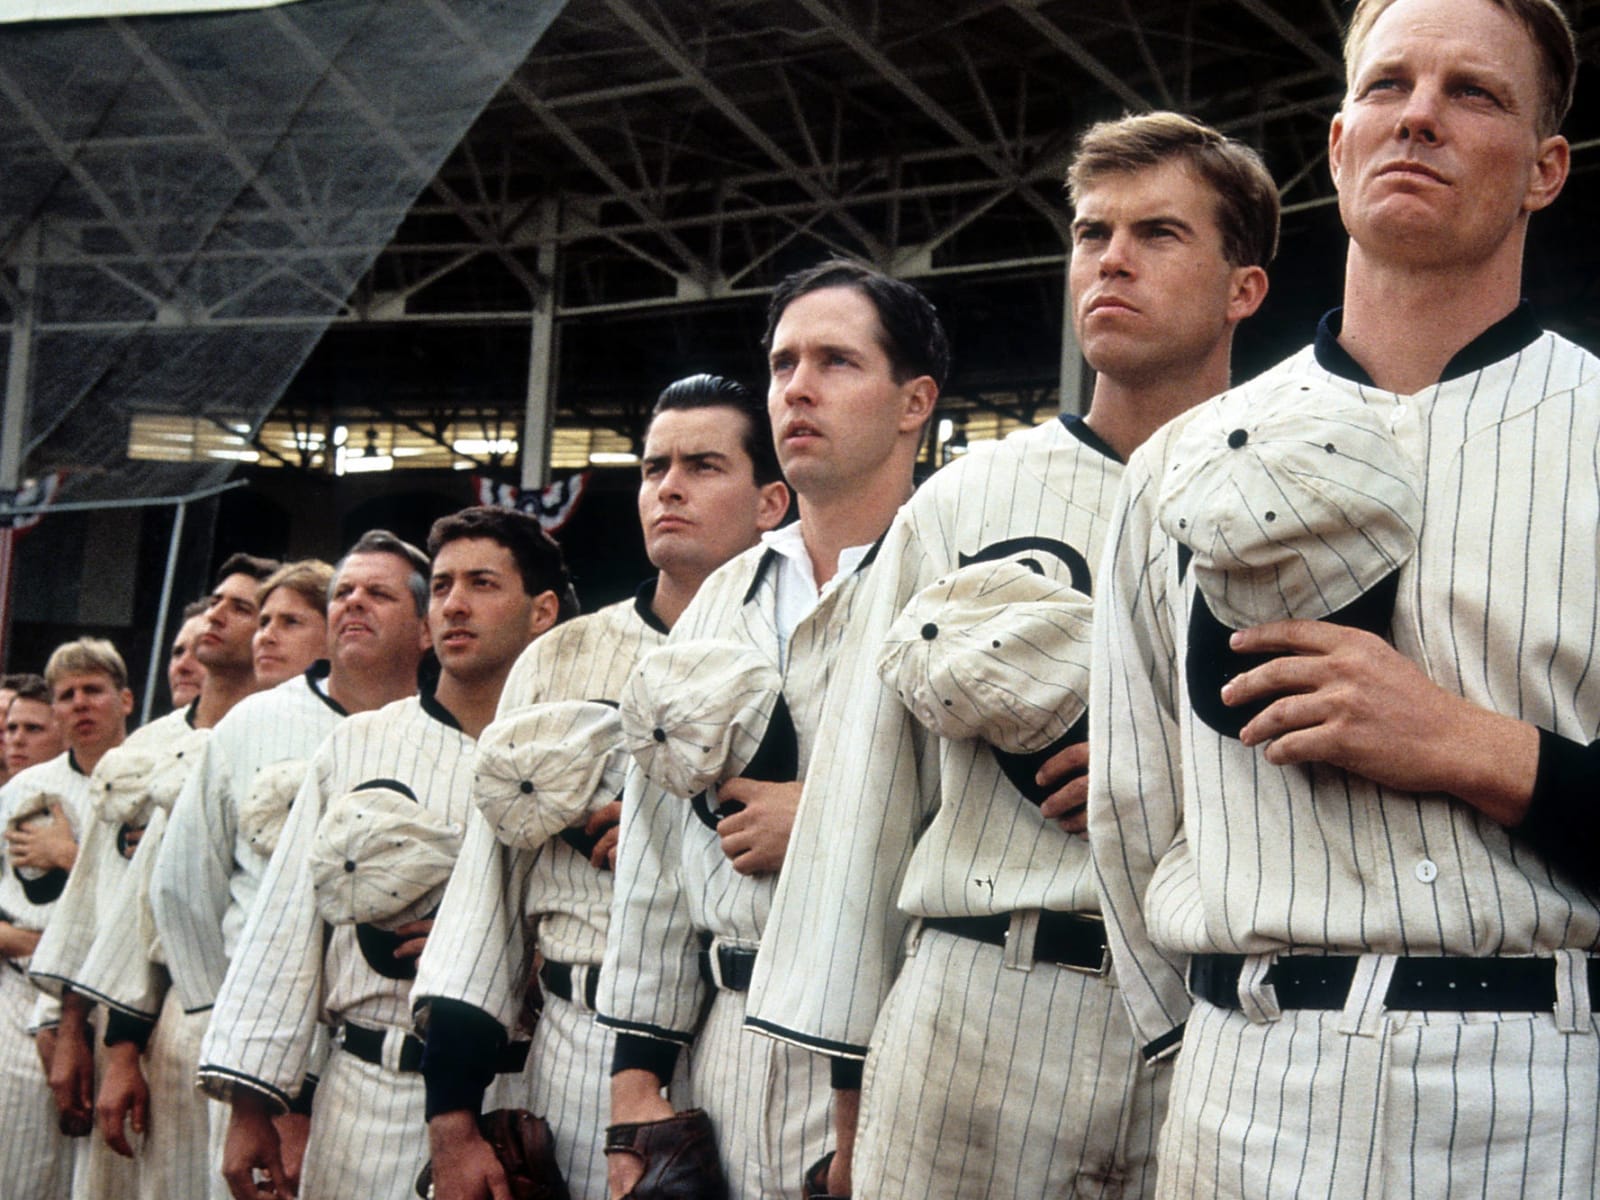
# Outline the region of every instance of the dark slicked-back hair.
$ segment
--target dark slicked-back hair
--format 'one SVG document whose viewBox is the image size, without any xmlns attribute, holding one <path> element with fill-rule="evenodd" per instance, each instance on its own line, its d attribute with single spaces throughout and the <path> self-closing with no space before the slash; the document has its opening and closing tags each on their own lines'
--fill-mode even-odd
<svg viewBox="0 0 1600 1200">
<path fill-rule="evenodd" d="M 734 380 L 711 374 L 696 374 L 672 382 L 660 393 L 651 413 L 652 419 L 664 412 L 723 407 L 735 410 L 742 418 L 744 431 L 740 442 L 752 463 L 755 483 L 759 486 L 783 480 L 774 445 L 769 414 L 764 402 L 743 385 Z"/>
<path fill-rule="evenodd" d="M 15 673 L 0 677 L 0 689 L 13 691 L 15 699 L 25 699 L 49 705 L 53 698 L 51 690 L 43 676 L 33 673 Z M 0 717 L 4 716 L 4 712 L 0 712 Z"/>
<path fill-rule="evenodd" d="M 1521 24 L 1529 36 L 1538 55 L 1541 69 L 1537 131 L 1542 138 L 1556 134 L 1571 107 L 1575 88 L 1577 61 L 1574 33 L 1565 13 L 1556 0 L 1488 0 Z M 1395 0 L 1359 0 L 1346 32 L 1344 54 L 1348 88 L 1354 84 L 1354 70 L 1367 37 L 1378 19 Z"/>
<path fill-rule="evenodd" d="M 785 309 L 798 298 L 815 291 L 836 287 L 852 288 L 870 301 L 878 315 L 881 346 L 889 360 L 894 380 L 900 384 L 926 374 L 942 389 L 950 368 L 950 345 L 936 309 L 920 290 L 864 264 L 846 259 L 831 259 L 786 277 L 774 289 L 769 306 L 762 346 L 770 352 L 775 331 Z"/>
<path fill-rule="evenodd" d="M 532 597 L 546 591 L 553 592 L 559 600 L 558 623 L 577 615 L 579 606 L 559 545 L 546 533 L 535 517 L 511 509 L 488 506 L 473 506 L 441 518 L 435 522 L 430 531 L 427 544 L 430 555 L 436 557 L 442 547 L 453 541 L 465 539 L 490 539 L 505 547 L 517 564 L 525 592 Z"/>
<path fill-rule="evenodd" d="M 229 555 L 218 569 L 214 577 L 213 586 L 219 586 L 224 580 L 233 575 L 240 574 L 246 575 L 259 583 L 267 579 L 281 564 L 276 560 L 240 552 Z"/>
<path fill-rule="evenodd" d="M 407 587 L 411 593 L 418 616 L 427 616 L 431 565 L 429 558 L 422 550 L 387 530 L 374 529 L 363 533 L 335 565 L 333 578 L 329 586 L 330 598 L 338 583 L 338 577 L 349 557 L 355 554 L 387 554 L 403 561 L 411 568 L 407 578 Z"/>
<path fill-rule="evenodd" d="M 1188 116 L 1172 112 L 1155 112 L 1096 123 L 1082 134 L 1066 178 L 1069 199 L 1075 207 L 1084 193 L 1100 178 L 1144 170 L 1173 161 L 1183 163 L 1217 195 L 1217 222 L 1222 235 L 1224 256 L 1233 267 L 1267 266 L 1276 254 L 1279 225 L 1279 195 L 1271 176 L 1256 150 Z"/>
</svg>

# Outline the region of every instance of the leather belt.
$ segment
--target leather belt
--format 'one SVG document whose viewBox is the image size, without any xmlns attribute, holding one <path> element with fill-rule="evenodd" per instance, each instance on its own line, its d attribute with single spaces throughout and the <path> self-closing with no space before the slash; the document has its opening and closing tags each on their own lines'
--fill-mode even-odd
<svg viewBox="0 0 1600 1200">
<path fill-rule="evenodd" d="M 389 1031 L 365 1027 L 347 1022 L 340 1027 L 339 1040 L 341 1048 L 371 1065 L 384 1066 L 384 1043 Z M 422 1068 L 423 1042 L 410 1033 L 403 1035 L 399 1057 L 398 1070 L 404 1073 L 416 1073 Z"/>
<path fill-rule="evenodd" d="M 574 1003 L 575 990 L 573 983 L 575 972 L 582 971 L 584 975 L 582 1002 L 590 1011 L 595 1011 L 599 976 L 599 966 L 578 966 L 546 959 L 540 967 L 539 978 L 541 985 L 546 992 L 569 1003 Z"/>
<path fill-rule="evenodd" d="M 1556 967 L 1549 957 L 1407 957 L 1398 958 L 1383 1004 L 1388 1010 L 1481 1012 L 1500 1011 L 1553 1012 L 1556 1000 Z M 1360 960 L 1357 956 L 1296 956 L 1279 957 L 1268 969 L 1264 982 L 1273 985 L 1280 1009 L 1343 1009 Z M 1189 975 L 1190 993 L 1224 1009 L 1239 1010 L 1238 984 L 1245 958 L 1239 955 L 1213 954 L 1192 957 Z M 1587 968 L 1592 1006 L 1600 996 L 1600 959 L 1589 958 Z"/>
<path fill-rule="evenodd" d="M 341 1048 L 363 1061 L 376 1066 L 385 1066 L 383 1051 L 386 1037 L 391 1036 L 390 1031 L 366 1027 L 346 1022 L 339 1028 L 338 1043 Z M 519 1074 L 525 1066 L 531 1045 L 530 1041 L 511 1041 L 502 1046 L 494 1066 L 495 1074 Z M 398 1068 L 401 1073 L 421 1072 L 424 1046 L 423 1040 L 410 1033 L 402 1034 Z"/>
<path fill-rule="evenodd" d="M 1034 945 L 1034 961 L 1050 963 L 1101 976 L 1109 971 L 1110 955 L 1105 936 L 1103 919 L 1099 915 L 1043 910 L 1040 914 Z M 980 917 L 925 917 L 921 927 L 941 931 L 1002 947 L 1007 941 L 1012 920 L 1011 913 Z"/>
<path fill-rule="evenodd" d="M 701 976 L 711 986 L 725 990 L 743 992 L 749 989 L 756 959 L 755 951 L 718 942 L 714 942 L 701 951 L 699 958 Z"/>
</svg>

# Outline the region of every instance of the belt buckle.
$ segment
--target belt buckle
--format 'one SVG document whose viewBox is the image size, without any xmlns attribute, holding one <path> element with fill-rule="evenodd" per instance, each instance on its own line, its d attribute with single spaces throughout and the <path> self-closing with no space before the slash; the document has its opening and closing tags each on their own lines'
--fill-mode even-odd
<svg viewBox="0 0 1600 1200">
<path fill-rule="evenodd" d="M 714 938 L 706 951 L 713 984 L 718 991 L 726 991 L 731 990 L 726 985 L 722 971 L 721 946 L 720 940 Z"/>
<path fill-rule="evenodd" d="M 1071 971 L 1093 977 L 1104 977 L 1108 975 L 1111 964 L 1111 954 L 1108 946 L 1101 946 L 1101 957 L 1098 965 L 1082 965 L 1071 963 L 1062 963 L 1057 965 Z"/>
</svg>

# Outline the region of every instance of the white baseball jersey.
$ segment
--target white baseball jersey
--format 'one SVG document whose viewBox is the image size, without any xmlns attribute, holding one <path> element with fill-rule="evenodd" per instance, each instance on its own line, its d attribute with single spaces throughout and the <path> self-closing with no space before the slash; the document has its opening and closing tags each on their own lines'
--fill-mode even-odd
<svg viewBox="0 0 1600 1200">
<path fill-rule="evenodd" d="M 6 1113 L 5 1138 L 0 1144 L 0 1196 L 22 1200 L 62 1200 L 71 1185 L 74 1155 L 72 1143 L 59 1132 L 55 1105 L 37 1054 L 32 1031 L 39 994 L 25 979 L 27 959 L 0 962 L 0 1112 Z M 76 769 L 69 754 L 64 754 L 18 773 L 0 791 L 0 830 L 7 828 L 19 805 L 36 792 L 60 796 L 69 822 L 77 832 L 89 818 L 88 777 Z M 0 847 L 0 918 L 24 930 L 43 930 L 54 902 L 30 902 L 2 843 Z"/>
<path fill-rule="evenodd" d="M 988 745 L 976 739 L 945 740 L 926 732 L 876 670 L 883 639 L 914 594 L 963 564 L 998 560 L 1025 561 L 1050 578 L 1092 595 L 1091 564 L 1096 563 L 1123 465 L 1080 420 L 1050 423 L 980 446 L 927 482 L 895 518 L 855 609 L 819 734 L 818 769 L 808 781 L 751 989 L 749 1024 L 767 1033 L 829 1053 L 868 1058 L 853 1179 L 862 1195 L 1073 1195 L 1090 1180 L 1117 1179 L 1118 1195 L 1140 1195 L 1160 1105 L 1158 1080 L 1138 1077 L 1136 1049 L 1112 981 L 1032 961 L 1031 947 L 1039 910 L 1096 913 L 1099 907 L 1087 845 L 1049 820 L 1006 779 Z M 923 931 L 906 963 L 907 935 L 916 918 L 1002 916 L 1013 919 L 1006 950 L 944 932 Z"/>
<path fill-rule="evenodd" d="M 532 851 L 498 842 L 490 824 L 474 807 L 462 851 L 419 968 L 412 995 L 422 1022 L 430 999 L 443 998 L 470 1005 L 492 1016 L 513 1038 L 536 949 L 545 961 L 600 968 L 612 895 L 611 872 L 597 870 L 570 844 L 556 837 Z M 581 986 L 575 1004 L 547 994 L 525 1072 L 499 1081 L 493 1090 L 496 1106 L 529 1107 L 550 1122 L 559 1166 L 573 1196 L 604 1195 L 607 1182 L 602 1139 L 609 1108 L 608 1081 L 613 1038 L 582 1005 Z M 665 639 L 665 630 L 648 608 L 649 591 L 565 623 L 537 639 L 519 657 L 501 694 L 500 717 L 542 702 L 561 700 L 616 700 L 638 655 Z"/>
<path fill-rule="evenodd" d="M 719 990 L 702 1034 L 701 1022 L 708 991 L 698 969 L 702 935 L 753 952 L 760 944 L 777 879 L 771 875 L 743 876 L 734 871 L 715 832 L 700 820 L 687 800 L 647 786 L 636 767 L 626 789 L 612 924 L 598 998 L 602 1021 L 622 1030 L 695 1046 L 690 1077 L 691 1102 L 707 1109 L 718 1132 L 719 1151 L 735 1195 L 797 1194 L 802 1173 L 826 1149 L 829 1094 L 827 1064 L 800 1050 L 766 1042 L 741 1029 L 744 995 Z M 816 743 L 823 702 L 839 644 L 872 555 L 856 555 L 857 569 L 841 569 L 786 640 L 779 629 L 779 551 L 758 545 L 712 573 L 672 630 L 671 643 L 711 637 L 746 642 L 779 670 L 797 737 L 800 774 L 804 779 Z"/>
<path fill-rule="evenodd" d="M 30 976 L 38 986 L 58 996 L 65 985 L 130 1012 L 142 1010 L 105 992 L 128 995 L 128 985 L 95 987 L 112 979 L 143 978 L 147 964 L 140 951 L 136 910 L 131 903 L 133 892 L 124 897 L 122 884 L 133 868 L 118 846 L 119 828 L 99 819 L 90 819 L 82 828 L 77 862 L 30 964 Z M 124 745 L 155 749 L 192 732 L 193 705 L 163 716 L 130 734 Z M 84 971 L 103 921 L 114 944 L 108 945 L 91 981 Z M 147 1005 L 143 1011 L 147 1017 L 155 1012 Z"/>
<path fill-rule="evenodd" d="M 327 803 L 362 783 L 391 779 L 406 785 L 426 808 L 450 824 L 464 825 L 469 806 L 474 743 L 428 692 L 345 719 L 317 752 L 287 820 L 219 992 L 201 1051 L 200 1084 L 210 1095 L 226 1100 L 240 1083 L 284 1106 L 299 1092 L 312 1063 L 317 1025 L 336 1027 L 347 1022 L 383 1033 L 386 1055 L 396 1054 L 410 1025 L 409 980 L 385 977 L 370 965 L 359 947 L 356 926 L 328 926 L 317 911 L 309 853 Z M 426 1157 L 421 1075 L 390 1069 L 399 1062 L 371 1071 L 351 1054 L 335 1050 L 322 1073 L 304 1163 L 301 1193 L 405 1198 Z M 389 1126 L 367 1125 L 368 1110 L 400 1113 Z M 397 1138 L 393 1130 L 405 1125 L 415 1133 Z"/>
<path fill-rule="evenodd" d="M 1133 1023 L 1149 1057 L 1182 1043 L 1162 1155 L 1163 1195 L 1594 1194 L 1593 1084 L 1600 1061 L 1586 987 L 1558 989 L 1557 1013 L 1384 1012 L 1381 1001 L 1397 955 L 1556 955 L 1568 977 L 1600 939 L 1600 902 L 1514 835 L 1453 797 L 1402 793 L 1325 765 L 1278 767 L 1194 715 L 1184 668 L 1196 585 L 1156 520 L 1155 494 L 1181 421 L 1162 429 L 1132 460 L 1108 551 L 1096 642 L 1093 711 L 1104 715 L 1092 745 L 1091 843 Z M 1329 333 L 1270 372 L 1321 379 L 1380 411 L 1424 470 L 1424 515 L 1416 558 L 1400 571 L 1394 643 L 1443 689 L 1581 744 L 1600 736 L 1600 681 L 1592 667 L 1600 617 L 1600 500 L 1594 454 L 1600 439 L 1600 362 L 1517 313 L 1459 354 L 1443 382 L 1406 397 L 1365 384 Z M 1261 977 L 1278 953 L 1361 955 L 1345 1011 L 1282 1010 Z M 1246 954 L 1238 1011 L 1197 1002 L 1192 1020 L 1184 980 L 1189 954 Z"/>
<path fill-rule="evenodd" d="M 239 824 L 239 808 L 261 768 L 289 760 L 308 760 L 346 714 L 326 693 L 327 664 L 323 661 L 303 675 L 244 699 L 217 724 L 168 819 L 151 880 L 150 899 L 173 986 L 186 1012 L 196 1012 L 211 1007 L 266 867 L 268 859 L 251 846 Z"/>
</svg>

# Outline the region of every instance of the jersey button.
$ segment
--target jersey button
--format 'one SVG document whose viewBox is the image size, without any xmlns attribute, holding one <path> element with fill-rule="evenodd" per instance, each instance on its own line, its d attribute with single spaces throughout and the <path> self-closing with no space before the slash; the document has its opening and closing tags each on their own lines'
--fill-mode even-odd
<svg viewBox="0 0 1600 1200">
<path fill-rule="evenodd" d="M 1425 884 L 1431 884 L 1438 877 L 1438 865 L 1430 859 L 1423 859 L 1416 864 L 1415 871 L 1416 879 Z"/>
</svg>

